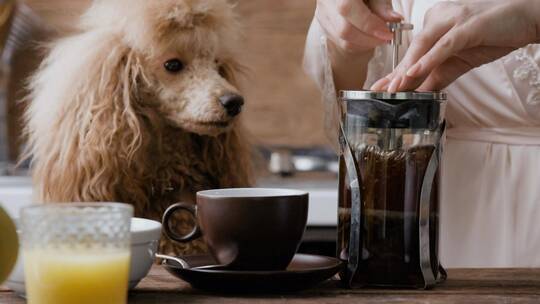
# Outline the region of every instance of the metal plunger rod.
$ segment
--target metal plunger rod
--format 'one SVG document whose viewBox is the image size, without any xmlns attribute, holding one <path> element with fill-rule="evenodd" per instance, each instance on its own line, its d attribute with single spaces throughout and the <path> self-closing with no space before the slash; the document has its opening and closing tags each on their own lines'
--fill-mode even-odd
<svg viewBox="0 0 540 304">
<path fill-rule="evenodd" d="M 396 69 L 400 61 L 399 51 L 401 46 L 403 42 L 403 31 L 413 29 L 413 25 L 405 23 L 389 23 L 388 26 L 390 30 L 393 34 L 393 38 L 391 44 L 393 49 L 392 60 L 392 71 Z M 397 144 L 397 140 L 398 136 L 401 137 L 401 134 L 396 134 L 397 129 L 389 128 L 385 130 L 385 134 L 383 135 L 384 141 L 383 146 L 385 150 L 389 151 L 394 150 L 398 148 Z"/>
<path fill-rule="evenodd" d="M 401 31 L 397 29 L 393 31 L 393 38 L 391 44 L 393 48 L 393 51 L 392 64 L 393 69 L 394 71 L 399 63 L 399 48 L 402 42 L 402 38 Z"/>
<path fill-rule="evenodd" d="M 400 60 L 399 55 L 399 51 L 401 44 L 402 46 L 403 31 L 407 30 L 411 30 L 413 29 L 413 25 L 412 24 L 402 23 L 389 23 L 388 26 L 390 30 L 393 34 L 393 38 L 391 42 L 392 48 L 393 46 L 393 51 L 392 62 L 393 70 L 395 70 Z"/>
</svg>

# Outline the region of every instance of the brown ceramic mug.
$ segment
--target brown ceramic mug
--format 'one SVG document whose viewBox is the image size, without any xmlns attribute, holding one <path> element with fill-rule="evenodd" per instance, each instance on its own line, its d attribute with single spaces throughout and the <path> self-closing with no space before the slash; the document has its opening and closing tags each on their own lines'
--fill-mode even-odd
<svg viewBox="0 0 540 304">
<path fill-rule="evenodd" d="M 182 203 L 177 203 L 169 207 L 163 215 L 163 228 L 168 237 L 179 242 L 188 242 L 202 235 L 211 253 L 219 263 L 235 270 L 284 270 L 288 265 L 296 253 L 304 232 L 307 220 L 308 210 L 308 193 L 303 191 L 283 189 L 244 188 L 234 188 L 202 191 L 197 193 L 197 205 Z M 197 224 L 191 232 L 185 235 L 180 235 L 170 226 L 169 219 L 177 210 L 184 210 L 189 212 L 196 218 Z"/>
</svg>

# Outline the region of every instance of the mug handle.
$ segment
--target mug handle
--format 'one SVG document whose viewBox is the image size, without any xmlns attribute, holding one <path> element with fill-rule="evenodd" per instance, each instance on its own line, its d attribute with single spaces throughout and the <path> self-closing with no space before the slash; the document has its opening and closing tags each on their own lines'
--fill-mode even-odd
<svg viewBox="0 0 540 304">
<path fill-rule="evenodd" d="M 197 211 L 196 206 L 192 204 L 184 203 L 180 202 L 172 205 L 166 209 L 163 215 L 162 222 L 164 231 L 167 236 L 171 239 L 178 242 L 184 243 L 189 242 L 200 237 L 201 233 L 200 227 L 196 221 L 196 215 Z M 196 224 L 192 231 L 185 235 L 181 235 L 172 230 L 169 224 L 169 218 L 179 209 L 184 210 L 189 212 L 195 219 Z"/>
</svg>

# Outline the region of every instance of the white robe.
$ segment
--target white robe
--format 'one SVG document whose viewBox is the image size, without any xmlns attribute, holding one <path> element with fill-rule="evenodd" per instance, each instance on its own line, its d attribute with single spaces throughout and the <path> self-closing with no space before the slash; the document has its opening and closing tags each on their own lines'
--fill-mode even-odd
<svg viewBox="0 0 540 304">
<path fill-rule="evenodd" d="M 530 45 L 494 62 L 473 70 L 461 77 L 446 89 L 449 97 L 446 116 L 448 127 L 442 175 L 441 222 L 440 249 L 442 263 L 447 267 L 540 267 L 540 135 L 540 45 Z M 321 43 L 324 33 L 315 19 L 308 35 L 304 63 L 306 70 L 325 92 L 327 109 L 334 100 L 328 98 L 333 87 L 332 78 L 324 74 L 324 66 L 328 63 Z M 414 24 L 415 30 L 405 35 L 403 50 L 407 47 L 415 33 L 421 30 L 425 12 L 438 0 L 394 0 L 394 8 L 404 16 L 407 22 Z M 387 45 L 377 49 L 368 69 L 368 78 L 364 87 L 368 87 L 376 80 L 390 72 L 391 68 L 391 50 Z"/>
</svg>

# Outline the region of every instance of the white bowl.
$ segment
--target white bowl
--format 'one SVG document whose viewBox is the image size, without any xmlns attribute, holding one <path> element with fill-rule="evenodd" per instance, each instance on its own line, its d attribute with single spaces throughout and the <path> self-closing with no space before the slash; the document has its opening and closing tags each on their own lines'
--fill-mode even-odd
<svg viewBox="0 0 540 304">
<path fill-rule="evenodd" d="M 129 288 L 132 289 L 146 276 L 155 260 L 155 255 L 157 251 L 159 240 L 161 236 L 161 223 L 151 220 L 140 218 L 133 218 L 131 222 L 131 260 L 130 269 Z"/>
<path fill-rule="evenodd" d="M 130 267 L 129 288 L 132 289 L 147 275 L 154 261 L 157 248 L 161 233 L 161 224 L 156 221 L 140 218 L 132 218 L 131 225 L 131 260 Z M 23 296 L 25 294 L 24 273 L 24 269 L 23 260 L 19 249 L 19 257 L 13 271 L 5 283 L 5 285 L 19 295 Z"/>
</svg>

